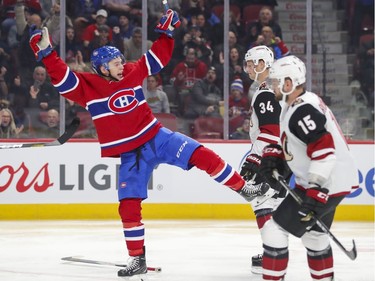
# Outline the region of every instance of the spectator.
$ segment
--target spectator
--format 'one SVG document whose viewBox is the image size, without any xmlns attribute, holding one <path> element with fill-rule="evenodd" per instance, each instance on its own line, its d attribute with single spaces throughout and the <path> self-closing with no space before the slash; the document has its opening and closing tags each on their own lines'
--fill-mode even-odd
<svg viewBox="0 0 375 281">
<path fill-rule="evenodd" d="M 108 25 L 102 24 L 104 25 L 98 25 L 97 30 L 93 39 L 89 44 L 87 48 L 86 47 L 87 52 L 83 53 L 85 54 L 84 59 L 85 61 L 89 61 L 90 57 L 88 56 L 96 49 L 106 45 L 110 46 L 114 46 L 115 44 L 110 39 L 110 28 Z"/>
<path fill-rule="evenodd" d="M 229 115 L 230 117 L 234 117 L 240 115 L 247 115 L 250 107 L 250 104 L 248 98 L 243 94 L 244 92 L 243 84 L 241 79 L 237 78 L 232 82 L 231 87 L 231 93 L 229 99 Z"/>
<path fill-rule="evenodd" d="M 93 41 L 95 37 L 99 35 L 98 28 L 99 26 L 107 24 L 106 23 L 108 14 L 106 10 L 102 9 L 99 9 L 96 14 L 95 23 L 89 25 L 84 31 L 82 35 L 83 47 L 88 47 L 91 41 Z M 110 28 L 109 33 L 109 41 L 112 41 L 112 31 Z"/>
<path fill-rule="evenodd" d="M 350 24 L 351 44 L 354 49 L 358 48 L 359 44 L 359 39 L 361 35 L 362 35 L 364 30 L 362 30 L 362 22 L 366 17 L 366 16 L 370 18 L 369 22 L 375 23 L 374 22 L 374 0 L 356 0 L 354 5 L 354 9 L 353 16 L 350 20 L 349 18 Z M 373 34 L 373 29 L 372 32 Z"/>
<path fill-rule="evenodd" d="M 145 91 L 145 97 L 147 102 L 153 113 L 170 113 L 169 101 L 168 98 L 167 94 L 159 89 L 158 88 L 158 76 L 154 75 L 151 75 L 147 77 L 147 91 Z"/>
<path fill-rule="evenodd" d="M 244 72 L 243 67 L 243 56 L 241 56 L 240 51 L 236 46 L 232 46 L 230 49 L 229 58 L 229 81 L 234 81 L 237 77 L 241 79 L 244 85 L 245 91 L 250 87 L 251 82 L 247 74 Z M 224 72 L 224 57 L 222 51 L 220 54 L 220 59 L 218 63 L 214 64 L 217 69 L 218 80 L 223 82 Z"/>
<path fill-rule="evenodd" d="M 268 47 L 273 50 L 275 59 L 278 59 L 282 57 L 286 56 L 290 54 L 289 50 L 285 44 L 280 38 L 280 37 L 275 36 L 271 27 L 269 26 L 264 26 L 260 35 L 258 35 L 257 39 L 250 47 L 250 48 L 261 45 L 264 45 Z"/>
<path fill-rule="evenodd" d="M 0 28 L 0 68 L 3 67 L 5 67 L 7 71 L 11 70 L 11 49 L 10 49 L 7 41 L 3 35 L 3 32 Z M 2 78 L 4 78 L 3 76 Z"/>
<path fill-rule="evenodd" d="M 70 17 L 70 18 L 74 19 L 74 26 L 76 33 L 77 38 L 81 39 L 83 33 L 87 26 L 95 22 L 96 15 L 97 11 L 101 8 L 102 4 L 102 0 L 78 0 L 74 1 L 67 1 L 67 13 Z"/>
<path fill-rule="evenodd" d="M 176 43 L 176 49 L 179 50 L 177 49 L 183 50 L 183 54 L 187 54 L 186 53 L 189 48 L 194 48 L 196 52 L 197 58 L 205 63 L 205 64 L 210 65 L 212 60 L 212 53 L 213 55 L 211 48 L 208 43 L 206 38 L 203 37 L 201 29 L 197 25 L 193 25 L 188 28 L 188 32 L 184 35 L 182 40 L 177 42 Z"/>
<path fill-rule="evenodd" d="M 29 45 L 30 31 L 30 27 L 35 24 L 36 28 L 40 28 L 42 23 L 40 15 L 36 14 L 31 14 L 31 11 L 22 4 L 22 2 L 18 2 L 15 8 L 16 18 L 17 33 L 19 40 L 19 44 L 17 50 L 17 68 L 18 72 L 23 82 L 28 84 L 32 83 L 32 78 L 34 69 L 38 65 L 35 59 L 35 56 Z"/>
<path fill-rule="evenodd" d="M 235 32 L 230 30 L 228 34 L 229 46 L 229 50 L 230 50 L 235 47 L 236 47 L 239 53 L 239 57 L 242 59 L 245 53 L 245 49 L 242 44 L 241 45 L 238 41 L 238 36 Z M 218 62 L 222 64 L 224 61 L 223 62 L 224 56 L 224 45 L 222 42 L 214 47 L 214 55 L 213 60 L 214 62 Z"/>
<path fill-rule="evenodd" d="M 184 115 L 184 113 L 189 104 L 191 90 L 194 85 L 199 79 L 203 79 L 207 73 L 207 65 L 196 57 L 196 52 L 194 48 L 189 48 L 187 51 L 185 60 L 178 63 L 173 70 L 171 76 L 171 83 L 175 86 L 178 93 L 176 98 L 178 107 L 178 111 L 180 115 Z"/>
<path fill-rule="evenodd" d="M 133 33 L 133 29 L 135 28 L 135 25 L 131 22 L 129 13 L 121 13 L 123 14 L 119 15 L 118 23 L 113 29 L 113 34 L 114 40 L 116 40 L 115 37 L 118 37 L 123 40 L 128 39 L 130 39 Z"/>
<path fill-rule="evenodd" d="M 46 114 L 45 120 L 43 117 L 40 118 L 39 123 L 34 129 L 35 131 L 35 137 L 40 138 L 55 138 L 59 137 L 60 133 L 59 132 L 59 121 L 60 117 L 59 112 L 55 109 L 49 109 Z M 43 111 L 41 115 L 42 117 L 43 115 Z"/>
<path fill-rule="evenodd" d="M 66 29 L 66 33 L 65 52 L 66 52 L 65 57 L 65 61 L 68 63 L 73 63 L 77 60 L 76 59 L 77 52 L 82 50 L 82 44 L 78 42 L 77 42 L 74 28 L 71 26 L 67 26 Z M 59 55 L 60 53 L 60 45 L 56 45 L 55 49 Z"/>
<path fill-rule="evenodd" d="M 188 107 L 184 117 L 194 119 L 200 116 L 221 117 L 220 110 L 220 106 L 223 106 L 223 94 L 219 87 L 215 85 L 216 79 L 216 70 L 214 67 L 210 67 L 204 79 L 197 81 L 193 86 L 191 95 L 192 99 L 190 106 Z"/>
<path fill-rule="evenodd" d="M 42 66 L 37 66 L 34 71 L 33 76 L 34 82 L 29 88 L 28 107 L 27 111 L 30 115 L 31 121 L 33 125 L 38 126 L 40 112 L 48 110 L 52 108 L 59 108 L 59 94 L 55 88 L 47 79 L 46 69 Z"/>
<path fill-rule="evenodd" d="M 243 121 L 242 125 L 235 130 L 229 137 L 231 139 L 240 139 L 249 140 L 250 138 L 249 132 L 250 128 L 250 118 L 248 117 L 246 117 Z"/>
<path fill-rule="evenodd" d="M 18 138 L 19 134 L 23 131 L 23 126 L 17 128 L 15 124 L 13 115 L 10 109 L 6 108 L 4 108 L 0 110 L 0 118 L 1 122 L 0 129 L 0 139 Z"/>
<path fill-rule="evenodd" d="M 133 28 L 133 32 L 131 38 L 124 41 L 124 55 L 126 60 L 129 61 L 136 61 L 141 58 L 143 54 L 142 47 L 142 29 L 139 27 Z M 151 48 L 152 42 L 149 40 L 147 40 L 147 50 Z"/>
<path fill-rule="evenodd" d="M 51 9 L 50 14 L 48 17 L 46 17 L 42 24 L 42 26 L 46 26 L 48 29 L 51 36 L 52 41 L 53 45 L 58 45 L 60 42 L 60 2 L 58 1 L 53 5 Z M 71 19 L 67 16 L 65 16 L 65 25 L 68 26 L 73 26 L 73 23 Z"/>
<path fill-rule="evenodd" d="M 135 5 L 136 1 L 131 2 L 133 1 L 126 0 L 128 1 L 120 0 L 102 0 L 102 4 L 109 13 L 108 25 L 112 26 L 112 27 L 118 24 L 119 16 L 122 14 L 127 13 L 131 14 L 135 17 L 139 17 L 140 18 L 136 21 L 141 21 L 141 9 L 140 9 L 132 4 L 134 3 Z"/>
<path fill-rule="evenodd" d="M 5 74 L 7 73 L 7 69 L 3 66 L 2 67 L 0 63 L 0 100 L 7 100 L 9 99 L 8 94 L 8 88 L 7 84 L 5 80 Z M 1 48 L 0 50 L 1 52 Z"/>
<path fill-rule="evenodd" d="M 261 33 L 263 27 L 266 26 L 270 26 L 272 29 L 276 37 L 278 37 L 282 39 L 282 30 L 279 24 L 273 20 L 273 14 L 272 9 L 266 6 L 261 9 L 259 13 L 259 17 L 258 21 L 253 22 L 248 25 L 246 34 L 247 34 L 243 43 L 245 47 L 249 47 L 250 46 L 256 41 L 258 37 Z"/>
<path fill-rule="evenodd" d="M 214 34 L 213 33 L 213 29 L 206 19 L 207 15 L 206 13 L 202 11 L 198 11 L 196 15 L 196 25 L 200 30 L 202 34 L 202 36 L 211 47 L 211 43 L 215 40 L 213 38 Z"/>
<path fill-rule="evenodd" d="M 363 90 L 366 95 L 368 100 L 370 101 L 369 106 L 373 108 L 373 104 L 374 96 L 373 98 L 374 84 L 374 40 L 370 40 L 364 42 L 360 45 L 358 53 L 359 63 L 359 77 Z"/>
<path fill-rule="evenodd" d="M 69 63 L 67 63 L 72 71 L 81 72 L 92 72 L 92 70 L 84 61 L 83 57 L 82 52 L 78 50 L 74 58 L 74 61 L 72 61 Z"/>
</svg>

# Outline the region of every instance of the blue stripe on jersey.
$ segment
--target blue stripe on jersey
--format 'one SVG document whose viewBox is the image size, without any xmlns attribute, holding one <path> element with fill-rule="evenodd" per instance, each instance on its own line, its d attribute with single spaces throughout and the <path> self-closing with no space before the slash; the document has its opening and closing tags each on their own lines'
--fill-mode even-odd
<svg viewBox="0 0 375 281">
<path fill-rule="evenodd" d="M 124 230 L 124 236 L 127 237 L 140 237 L 144 236 L 145 231 L 143 227 L 142 229 L 131 230 L 131 229 Z"/>
<path fill-rule="evenodd" d="M 232 171 L 232 167 L 230 165 L 226 165 L 226 167 L 222 173 L 216 178 L 214 179 L 218 182 L 221 183 L 229 176 Z"/>
<path fill-rule="evenodd" d="M 88 103 L 87 109 L 91 114 L 93 117 L 94 118 L 98 115 L 105 114 L 111 112 L 108 107 L 108 99 L 100 99 L 102 100 L 97 100 L 96 102 L 89 104 Z"/>
<path fill-rule="evenodd" d="M 72 90 L 76 87 L 78 83 L 78 79 L 76 75 L 71 71 L 69 69 L 68 74 L 65 80 L 61 81 L 61 83 L 57 85 L 55 85 L 60 93 L 63 94 Z"/>
<path fill-rule="evenodd" d="M 109 143 L 105 143 L 101 144 L 101 147 L 102 149 L 115 147 L 119 145 L 121 145 L 125 143 L 131 142 L 147 133 L 148 131 L 154 127 L 157 123 L 158 122 L 156 118 L 154 118 L 154 120 L 150 123 L 141 131 L 137 134 L 126 138 L 114 141 Z"/>
<path fill-rule="evenodd" d="M 156 55 L 149 50 L 146 54 L 146 62 L 148 66 L 150 74 L 155 74 L 159 72 L 163 67 L 162 63 L 160 61 L 156 56 Z"/>
</svg>

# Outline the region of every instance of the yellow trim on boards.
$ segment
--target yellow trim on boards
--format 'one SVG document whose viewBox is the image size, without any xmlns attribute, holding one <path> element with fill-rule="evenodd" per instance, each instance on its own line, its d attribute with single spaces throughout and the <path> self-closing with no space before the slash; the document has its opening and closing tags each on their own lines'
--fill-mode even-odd
<svg viewBox="0 0 375 281">
<path fill-rule="evenodd" d="M 82 219 L 119 219 L 118 210 L 118 204 L 4 204 L 0 206 L 0 220 L 50 220 L 65 219 L 69 220 Z M 256 219 L 249 204 L 174 204 L 170 203 L 160 204 L 144 203 L 142 206 L 142 214 L 144 219 L 246 219 Z M 340 221 L 370 221 L 374 222 L 374 205 L 340 205 L 336 211 L 335 220 Z"/>
</svg>

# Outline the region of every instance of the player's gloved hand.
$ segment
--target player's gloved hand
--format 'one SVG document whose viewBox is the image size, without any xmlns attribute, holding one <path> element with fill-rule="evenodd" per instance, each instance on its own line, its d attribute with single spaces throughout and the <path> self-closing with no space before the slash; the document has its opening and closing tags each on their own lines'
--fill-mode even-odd
<svg viewBox="0 0 375 281">
<path fill-rule="evenodd" d="M 251 154 L 247 156 L 245 161 L 242 165 L 241 169 L 240 174 L 244 179 L 246 181 L 252 180 L 256 175 L 259 171 L 259 167 L 261 163 L 261 158 L 259 155 L 255 154 Z"/>
<path fill-rule="evenodd" d="M 280 145 L 275 144 L 271 144 L 264 147 L 263 151 L 263 155 L 261 164 L 259 168 L 259 172 L 266 180 L 270 184 L 272 188 L 279 192 L 282 188 L 278 181 L 273 177 L 273 170 L 277 170 L 279 174 L 283 174 L 285 170 L 285 159 L 283 151 Z"/>
<path fill-rule="evenodd" d="M 47 27 L 45 27 L 41 30 L 36 28 L 35 24 L 30 27 L 30 35 L 29 44 L 35 55 L 37 61 L 39 61 L 43 58 L 49 55 L 52 51 L 52 45 L 51 45 L 48 31 Z"/>
<path fill-rule="evenodd" d="M 309 222 L 315 214 L 319 214 L 321 209 L 324 207 L 327 202 L 329 198 L 328 191 L 329 190 L 325 188 L 321 188 L 319 185 L 310 183 L 310 187 L 311 188 L 307 189 L 306 195 L 304 199 L 298 212 L 299 216 L 301 217 L 301 221 L 305 222 Z"/>
<path fill-rule="evenodd" d="M 174 29 L 179 27 L 181 23 L 178 15 L 177 12 L 170 9 L 168 9 L 165 15 L 163 15 L 156 27 L 155 30 L 156 32 L 163 33 L 170 37 L 173 37 L 173 31 Z"/>
</svg>

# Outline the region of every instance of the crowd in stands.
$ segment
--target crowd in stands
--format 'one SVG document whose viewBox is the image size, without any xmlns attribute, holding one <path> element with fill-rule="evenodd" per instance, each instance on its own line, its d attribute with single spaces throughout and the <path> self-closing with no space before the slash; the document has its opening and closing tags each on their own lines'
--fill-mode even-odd
<svg viewBox="0 0 375 281">
<path fill-rule="evenodd" d="M 159 75 L 148 77 L 147 84 L 146 98 L 155 113 L 172 113 L 185 123 L 186 135 L 193 135 L 194 119 L 201 117 L 223 118 L 223 78 L 224 74 L 223 17 L 223 0 L 168 0 L 169 7 L 179 12 L 181 19 L 181 25 L 174 33 L 175 47 L 171 61 Z M 1 25 L 0 48 L 0 105 L 8 111 L 1 111 L 1 137 L 51 137 L 47 119 L 41 117 L 51 110 L 59 111 L 59 95 L 49 81 L 42 63 L 37 63 L 28 43 L 30 26 L 34 24 L 38 27 L 47 26 L 55 49 L 60 52 L 60 1 L 40 0 L 2 0 L 0 18 Z M 93 50 L 104 45 L 116 46 L 124 55 L 127 61 L 138 60 L 142 54 L 142 12 L 141 1 L 119 0 L 78 0 L 66 2 L 66 25 L 65 60 L 73 71 L 91 72 L 90 55 Z M 229 114 L 231 119 L 229 131 L 232 137 L 244 138 L 240 133 L 247 130 L 252 87 L 256 87 L 243 70 L 243 58 L 248 48 L 259 45 L 266 45 L 274 50 L 276 59 L 288 55 L 289 51 L 282 39 L 282 31 L 280 25 L 273 19 L 273 8 L 278 3 L 274 0 L 232 0 L 230 5 L 229 50 L 229 77 L 230 87 Z M 147 49 L 159 35 L 152 30 L 164 12 L 161 0 L 148 0 Z M 250 5 L 263 5 L 255 19 L 244 19 L 242 12 Z M 68 120 L 84 110 L 73 103 L 66 102 L 66 110 L 65 115 Z M 370 53 L 364 49 L 361 53 L 365 60 Z M 6 122 L 7 116 L 11 115 L 10 121 Z"/>
</svg>

